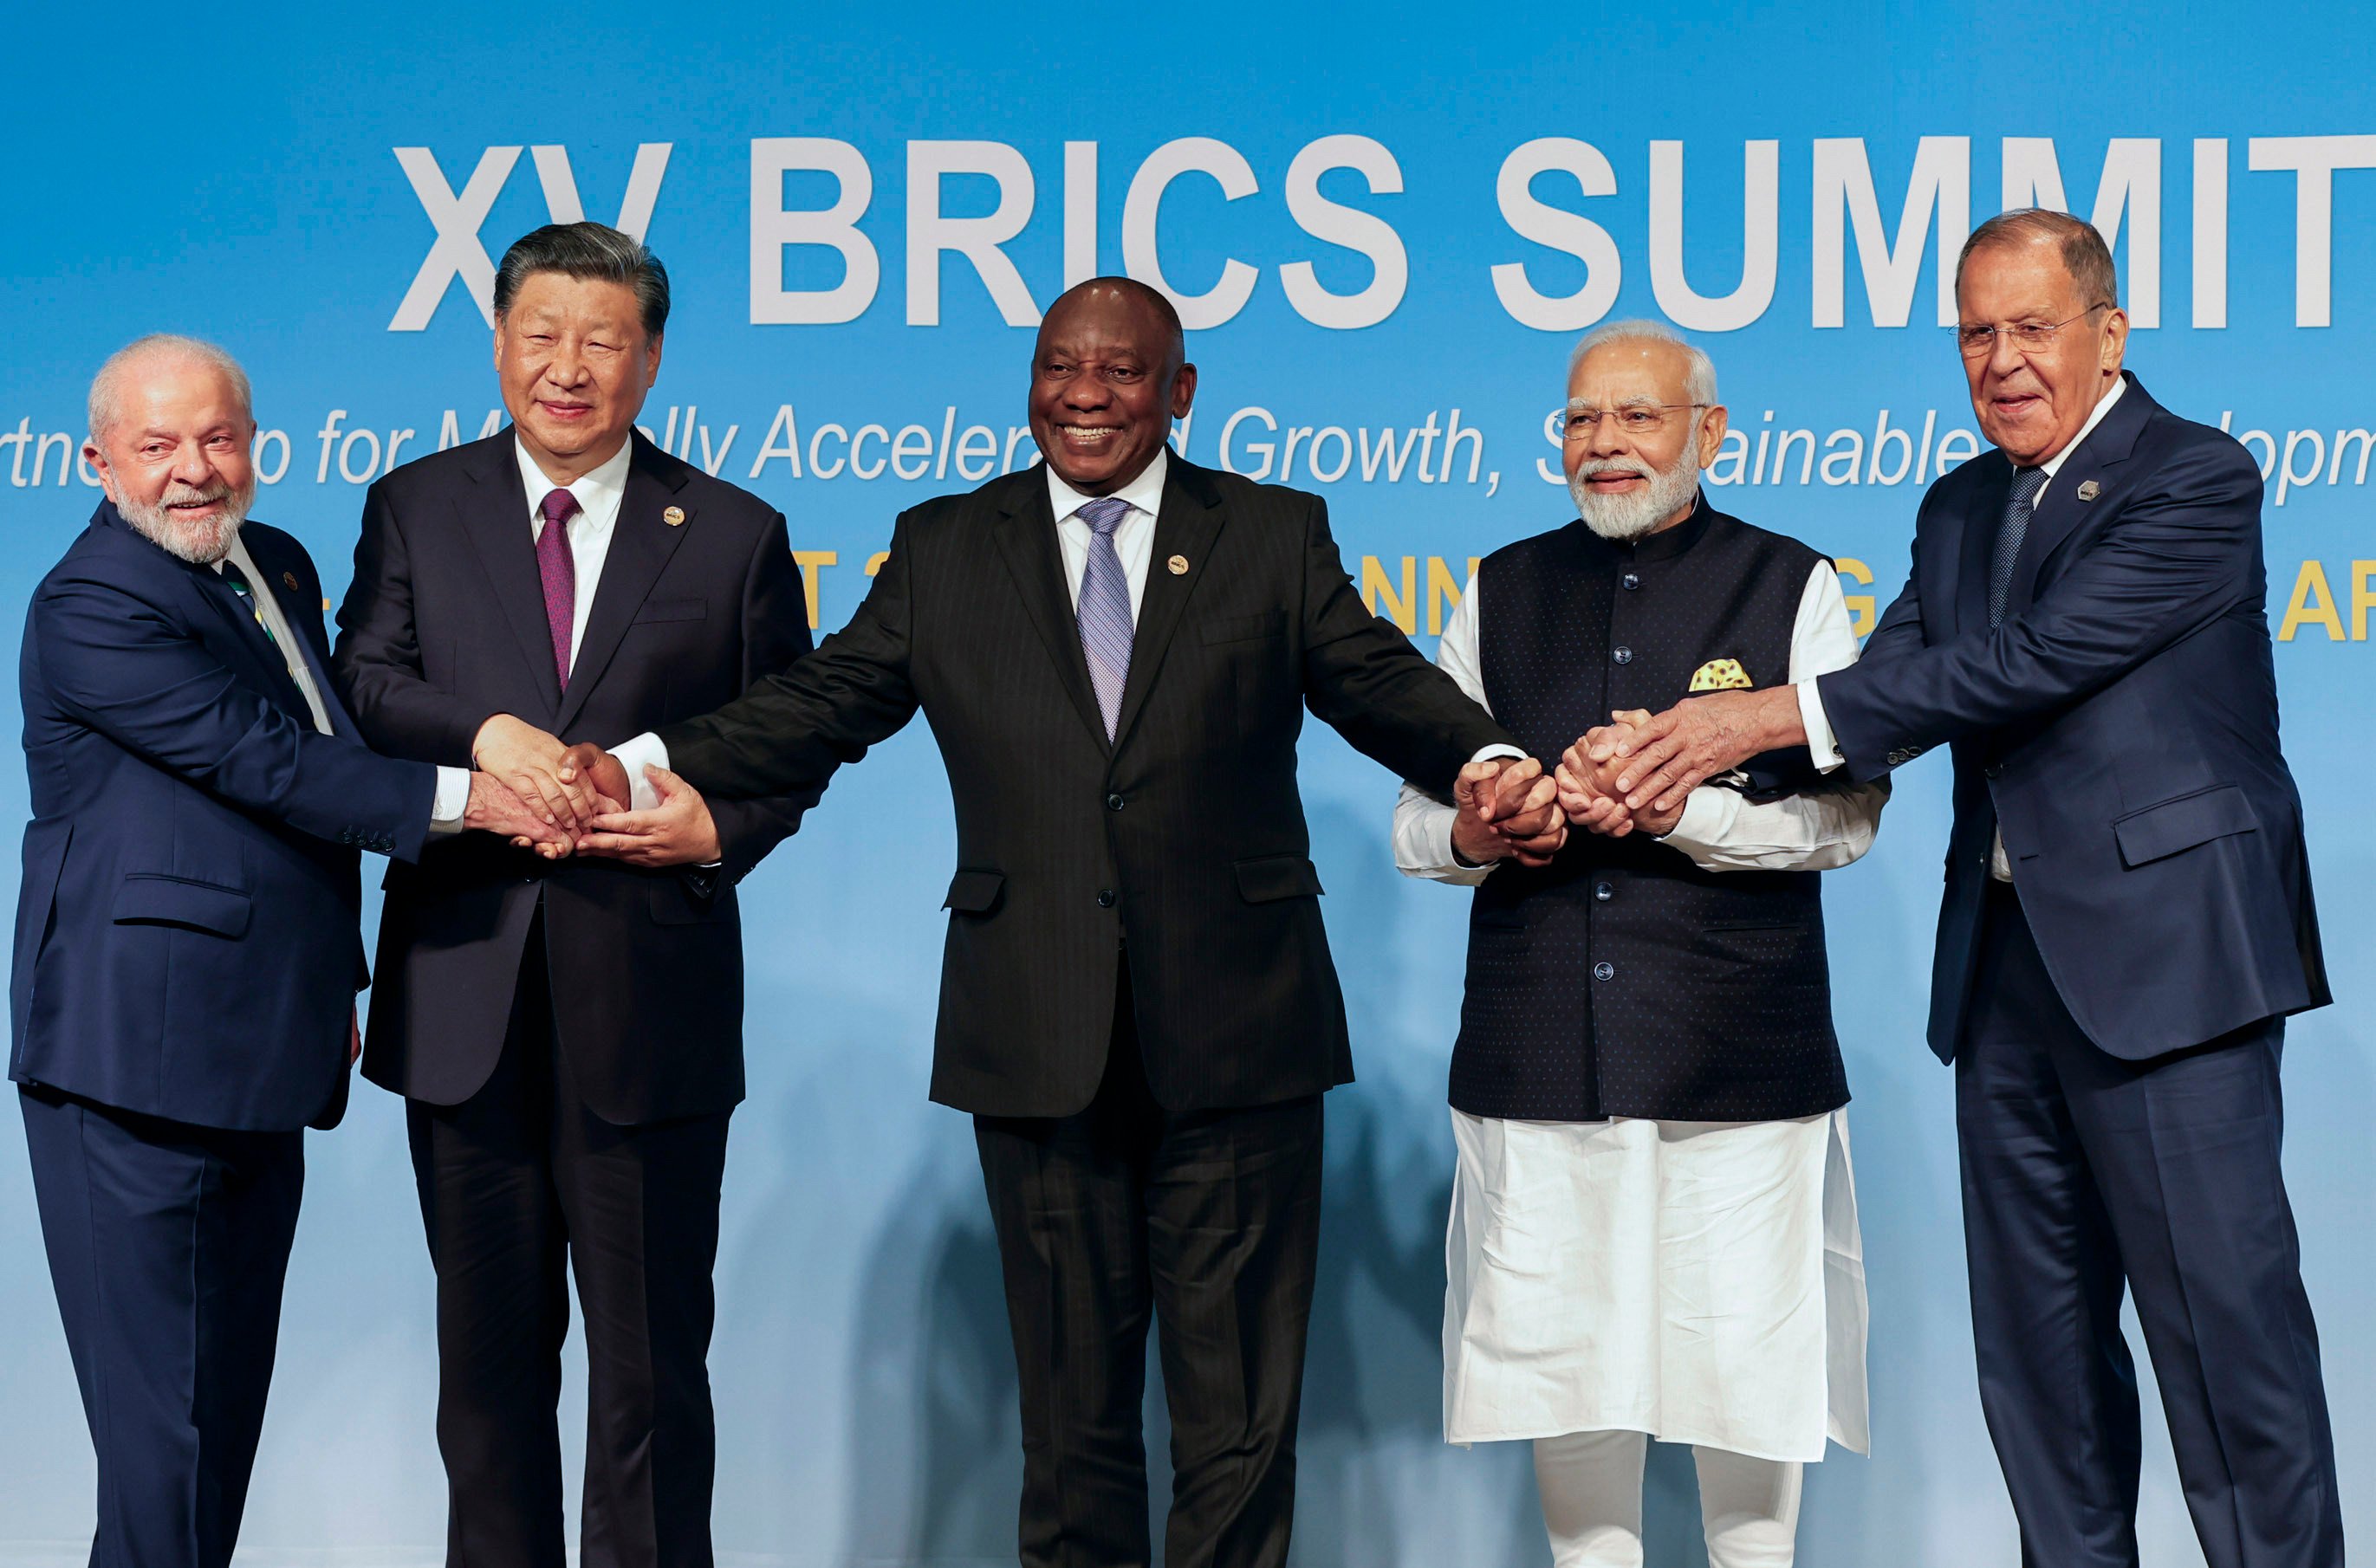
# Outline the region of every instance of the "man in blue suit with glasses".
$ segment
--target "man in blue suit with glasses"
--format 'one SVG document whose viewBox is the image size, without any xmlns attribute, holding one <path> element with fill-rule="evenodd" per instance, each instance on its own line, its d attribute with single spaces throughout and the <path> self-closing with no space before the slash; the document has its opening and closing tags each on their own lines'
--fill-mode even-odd
<svg viewBox="0 0 2376 1568">
<path fill-rule="evenodd" d="M 1982 1403 L 2021 1527 L 2025 1563 L 2048 1568 L 2136 1568 L 2142 1420 L 2121 1305 L 2132 1293 L 2158 1385 L 2185 1497 L 2209 1568 L 2342 1568 L 2342 1526 L 2320 1351 L 2280 1161 L 2284 1019 L 2329 1002 L 2299 799 L 2281 750 L 2255 463 L 2232 438 L 2164 410 L 2122 366 L 2127 330 L 2109 251 L 2090 224 L 2035 208 L 2000 214 L 1972 233 L 1957 267 L 1958 339 L 1978 421 L 1995 448 L 1942 476 L 1923 499 L 1908 581 L 1853 667 L 1793 685 L 1688 700 L 1643 726 L 1597 729 L 1562 761 L 1574 794 L 1606 785 L 1632 810 L 1666 810 L 1698 780 L 1752 754 L 1794 743 L 1857 782 L 1881 778 L 1934 746 L 1953 747 L 1955 806 L 1932 980 L 1930 1044 L 1954 1067 L 1966 1233 Z"/>
<path fill-rule="evenodd" d="M 220 1568 L 231 1559 L 256 1449 L 303 1181 L 303 1128 L 334 1125 L 345 1109 L 356 994 L 367 977 L 358 930 L 360 849 L 413 860 L 430 834 L 471 826 L 560 844 L 560 834 L 488 776 L 384 758 L 366 750 L 328 681 L 318 576 L 300 543 L 251 520 L 253 421 L 247 378 L 223 350 L 188 339 L 155 336 L 113 355 L 92 383 L 86 456 L 107 498 L 35 593 L 27 618 L 20 683 L 33 819 L 26 834 L 11 990 L 13 1055 L 45 1248 L 99 1462 L 94 1568 Z"/>
</svg>

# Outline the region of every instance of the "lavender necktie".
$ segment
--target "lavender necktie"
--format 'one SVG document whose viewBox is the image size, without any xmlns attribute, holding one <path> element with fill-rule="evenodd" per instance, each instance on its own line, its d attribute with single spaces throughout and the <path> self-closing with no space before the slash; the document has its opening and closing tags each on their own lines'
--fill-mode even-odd
<svg viewBox="0 0 2376 1568">
<path fill-rule="evenodd" d="M 1126 683 L 1135 625 L 1126 577 L 1113 540 L 1115 531 L 1130 509 L 1130 503 L 1111 495 L 1086 502 L 1076 513 L 1093 530 L 1076 608 L 1077 627 L 1110 742 L 1115 738 L 1122 698 Z"/>
<path fill-rule="evenodd" d="M 565 691 L 571 667 L 571 647 L 575 610 L 576 570 L 565 525 L 581 508 L 572 492 L 563 487 L 551 491 L 539 505 L 545 523 L 537 539 L 536 553 L 559 686 Z"/>
</svg>

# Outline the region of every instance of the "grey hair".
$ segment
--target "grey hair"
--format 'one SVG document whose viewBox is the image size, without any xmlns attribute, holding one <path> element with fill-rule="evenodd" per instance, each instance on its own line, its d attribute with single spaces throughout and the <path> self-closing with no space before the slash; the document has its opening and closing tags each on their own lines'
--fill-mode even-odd
<svg viewBox="0 0 2376 1568">
<path fill-rule="evenodd" d="M 139 338 L 113 353 L 95 374 L 89 390 L 87 411 L 90 437 L 98 441 L 122 421 L 124 405 L 123 386 L 136 366 L 153 358 L 177 358 L 194 361 L 219 372 L 232 387 L 243 413 L 254 423 L 251 386 L 244 370 L 228 351 L 210 342 L 177 334 L 157 333 Z"/>
<path fill-rule="evenodd" d="M 1957 291 L 1969 259 L 1979 251 L 2033 241 L 2053 243 L 2076 291 L 2090 308 L 2119 308 L 2118 272 L 2103 234 L 2090 222 L 2051 208 L 2011 208 L 1986 220 L 1969 235 L 1957 257 L 1955 279 Z"/>
<path fill-rule="evenodd" d="M 1569 361 L 1570 377 L 1583 359 L 1595 350 L 1612 343 L 1652 342 L 1672 345 L 1682 350 L 1687 359 L 1686 397 L 1693 404 L 1710 408 L 1717 405 L 1717 383 L 1713 362 L 1705 351 L 1665 324 L 1642 318 L 1602 325 L 1589 331 L 1577 342 Z"/>
<path fill-rule="evenodd" d="M 616 228 L 592 221 L 549 224 L 531 232 L 510 245 L 497 268 L 492 305 L 498 317 L 505 315 L 525 280 L 535 273 L 557 273 L 583 281 L 606 281 L 626 286 L 636 293 L 642 325 L 648 338 L 660 337 L 671 304 L 668 272 L 649 248 Z"/>
</svg>

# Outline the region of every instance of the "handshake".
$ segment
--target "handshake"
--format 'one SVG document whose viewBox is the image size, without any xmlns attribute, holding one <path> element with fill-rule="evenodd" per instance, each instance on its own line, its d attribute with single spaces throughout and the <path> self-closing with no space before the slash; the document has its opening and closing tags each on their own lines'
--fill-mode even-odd
<svg viewBox="0 0 2376 1568">
<path fill-rule="evenodd" d="M 474 769 L 461 826 L 496 834 L 552 861 L 577 853 L 649 867 L 713 863 L 723 857 L 718 830 L 706 802 L 693 787 L 663 767 L 645 768 L 659 802 L 651 810 L 632 810 L 633 785 L 619 759 L 589 742 L 572 746 L 515 717 L 498 713 L 483 724 L 473 742 Z"/>
<path fill-rule="evenodd" d="M 1768 694 L 1722 694 L 1725 700 L 1695 697 L 1657 716 L 1641 709 L 1613 713 L 1610 724 L 1592 729 L 1567 748 L 1550 777 L 1534 758 L 1493 758 L 1467 765 L 1455 780 L 1454 849 L 1463 863 L 1479 866 L 1507 858 L 1527 866 L 1544 866 L 1562 847 L 1572 826 L 1616 838 L 1640 830 L 1658 837 L 1674 831 L 1693 787 L 1770 746 L 1800 738 L 1784 732 L 1796 719 L 1795 699 L 1780 687 L 1788 712 Z"/>
</svg>

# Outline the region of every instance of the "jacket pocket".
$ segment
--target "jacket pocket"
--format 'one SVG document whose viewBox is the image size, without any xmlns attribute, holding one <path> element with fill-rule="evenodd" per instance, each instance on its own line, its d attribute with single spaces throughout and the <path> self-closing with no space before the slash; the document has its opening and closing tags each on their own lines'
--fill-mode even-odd
<svg viewBox="0 0 2376 1568">
<path fill-rule="evenodd" d="M 654 923 L 663 925 L 693 925 L 712 923 L 728 918 L 736 907 L 731 886 L 722 885 L 723 871 L 714 872 L 707 892 L 697 890 L 681 871 L 654 878 L 649 892 L 649 914 Z"/>
<path fill-rule="evenodd" d="M 244 890 L 159 873 L 127 873 L 114 902 L 112 920 L 118 924 L 165 924 L 206 932 L 232 939 L 241 938 L 248 927 L 252 911 L 250 897 Z"/>
<path fill-rule="evenodd" d="M 1207 645 L 1284 636 L 1287 621 L 1285 609 L 1273 609 L 1254 614 L 1219 617 L 1203 622 L 1201 638 Z"/>
<path fill-rule="evenodd" d="M 639 609 L 631 624 L 703 620 L 707 618 L 706 601 L 700 599 L 674 599 L 671 600 L 647 600 Z"/>
<path fill-rule="evenodd" d="M 1315 868 L 1309 860 L 1297 854 L 1241 860 L 1232 863 L 1242 899 L 1250 903 L 1262 903 L 1299 897 L 1319 897 L 1325 892 Z"/>
<path fill-rule="evenodd" d="M 995 871 L 960 869 L 954 875 L 943 906 L 944 909 L 968 914 L 986 914 L 993 909 L 1000 898 L 1005 878 L 1003 873 Z"/>
<path fill-rule="evenodd" d="M 2226 784 L 2212 786 L 2132 811 L 2114 820 L 2112 826 L 2123 865 L 2133 868 L 2198 846 L 2217 837 L 2256 831 L 2259 825 L 2247 798 L 2239 785 Z"/>
</svg>

